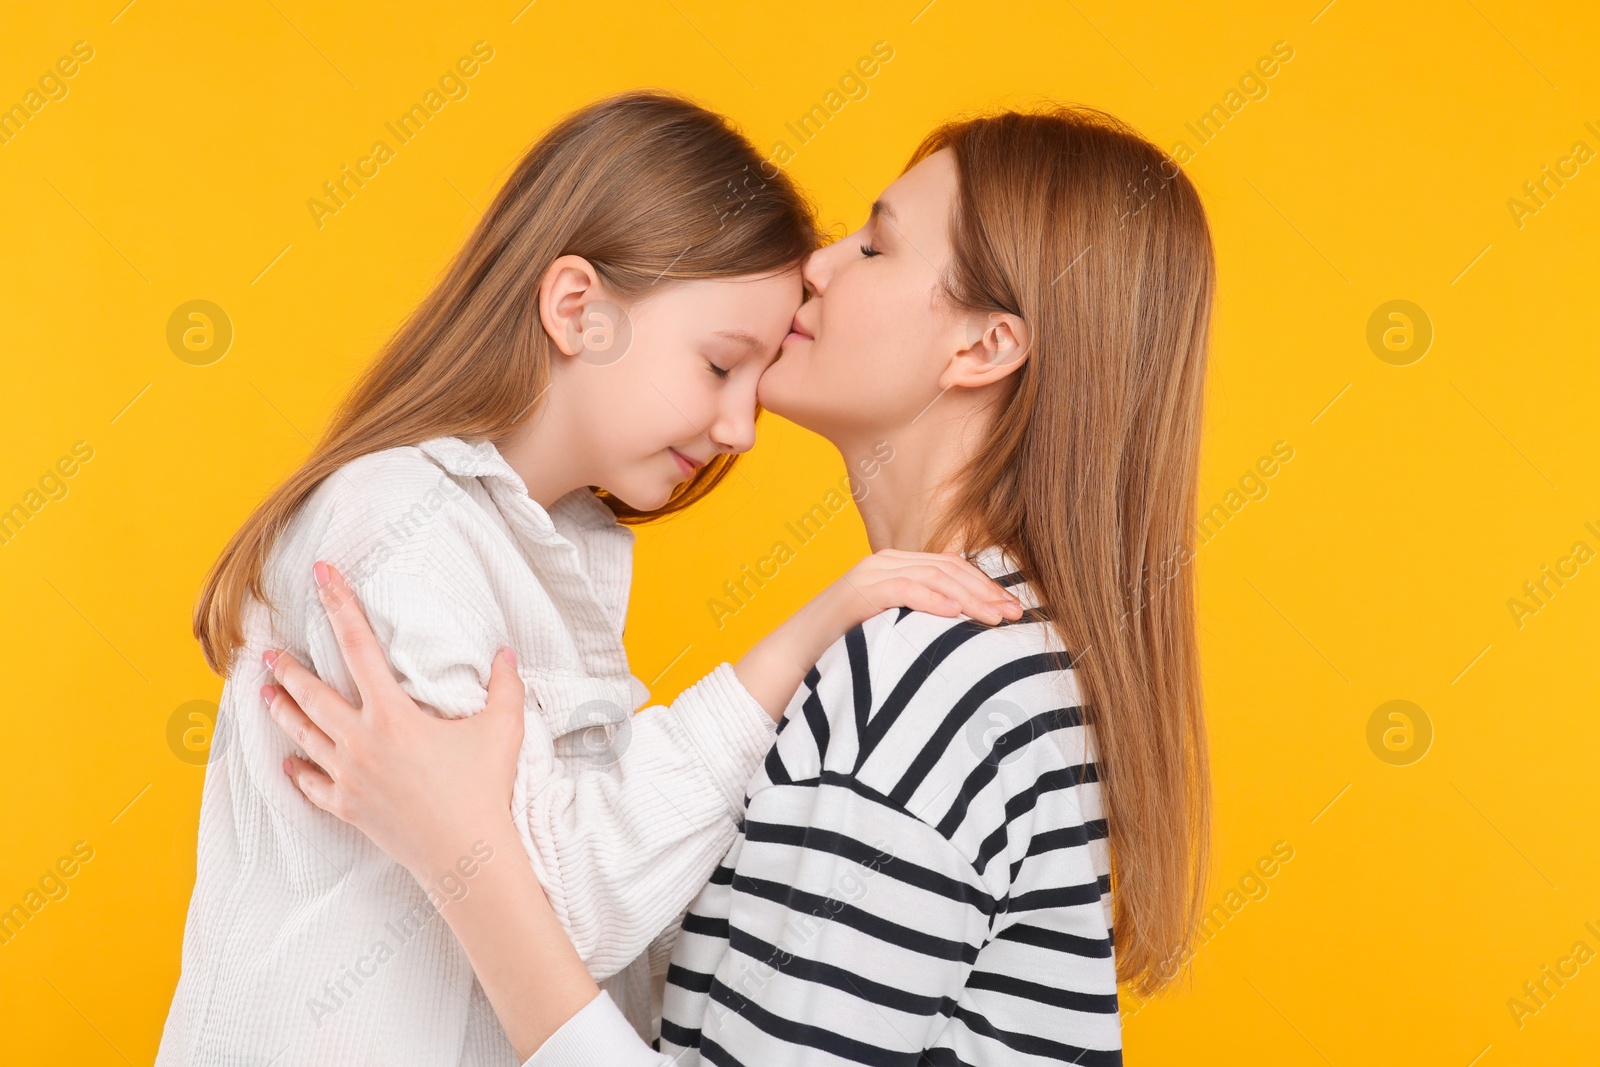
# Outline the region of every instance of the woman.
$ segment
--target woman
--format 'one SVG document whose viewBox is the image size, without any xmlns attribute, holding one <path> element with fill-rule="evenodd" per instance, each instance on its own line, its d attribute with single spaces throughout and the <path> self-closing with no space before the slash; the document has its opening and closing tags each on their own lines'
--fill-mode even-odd
<svg viewBox="0 0 1600 1067">
<path fill-rule="evenodd" d="M 586 964 L 643 1032 L 649 1032 L 649 950 L 705 882 L 734 836 L 745 781 L 771 743 L 777 715 L 815 657 L 851 625 L 894 603 L 997 620 L 1021 607 L 988 608 L 1008 595 L 963 560 L 896 553 L 867 560 L 734 665 L 723 664 L 673 702 L 630 715 L 646 697 L 622 646 L 634 523 L 675 512 L 701 498 L 754 442 L 757 380 L 775 355 L 801 298 L 798 263 L 817 241 L 808 205 L 782 174 L 729 200 L 730 183 L 760 170 L 760 154 L 720 116 L 664 93 L 628 93 L 585 108 L 559 123 L 528 151 L 444 275 L 345 400 L 313 453 L 242 525 L 207 578 L 194 626 L 212 667 L 227 674 L 202 803 L 196 883 L 187 919 L 181 969 L 157 1063 L 293 1063 L 506 1064 L 514 1058 L 456 943 L 413 878 L 358 833 L 307 807 L 274 768 L 290 750 L 259 704 L 263 650 L 289 649 L 355 696 L 312 584 L 312 560 L 332 560 L 352 577 L 406 693 L 442 716 L 478 711 L 494 652 L 508 643 L 524 656 L 531 700 L 515 788 L 519 837 Z M 626 750 L 589 750 L 587 736 L 627 728 Z"/>
<path fill-rule="evenodd" d="M 673 954 L 660 1044 L 678 1063 L 931 1063 L 1120 1062 L 1117 980 L 1148 994 L 1171 979 L 1195 928 L 1209 809 L 1190 571 L 1203 370 L 1215 271 L 1208 230 L 1196 190 L 1165 155 L 1112 118 L 1083 108 L 957 122 L 930 135 L 857 235 L 812 255 L 804 272 L 808 293 L 780 359 L 761 381 L 761 403 L 831 439 L 849 463 L 869 440 L 894 439 L 897 459 L 860 506 L 873 547 L 955 547 L 1022 597 L 1025 618 L 998 627 L 889 610 L 856 627 L 823 654 L 787 706 L 776 744 L 746 790 L 742 825 L 730 851 L 686 916 Z M 520 685 L 504 660 L 496 666 L 487 711 L 469 726 L 423 717 L 393 685 L 350 592 L 330 571 L 322 591 L 354 671 L 370 685 L 358 710 L 284 656 L 268 693 L 275 720 L 306 749 L 283 767 L 312 802 L 362 829 L 428 886 L 459 872 L 452 859 L 480 840 L 495 852 L 443 910 L 515 1047 L 534 1064 L 668 1062 L 639 1041 L 588 977 L 506 827 Z M 480 764 L 500 766 L 437 806 L 416 805 L 407 791 Z"/>
</svg>

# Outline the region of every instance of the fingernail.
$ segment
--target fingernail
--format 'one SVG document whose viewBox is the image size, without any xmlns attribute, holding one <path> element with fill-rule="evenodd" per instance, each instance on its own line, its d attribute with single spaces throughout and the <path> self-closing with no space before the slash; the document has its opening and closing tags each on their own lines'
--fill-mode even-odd
<svg viewBox="0 0 1600 1067">
<path fill-rule="evenodd" d="M 260 691 L 261 696 L 264 702 L 269 708 L 272 705 L 275 693 L 275 688 L 270 685 L 264 685 Z"/>
<path fill-rule="evenodd" d="M 275 664 L 280 654 L 277 650 L 268 649 L 263 652 L 263 660 L 268 669 L 271 670 L 275 668 Z"/>
<path fill-rule="evenodd" d="M 321 587 L 327 584 L 331 577 L 329 567 L 325 562 L 317 561 L 314 565 L 313 571 L 316 584 Z"/>
<path fill-rule="evenodd" d="M 285 774 L 292 777 L 292 764 L 289 758 L 286 757 L 281 765 L 285 773 Z"/>
</svg>

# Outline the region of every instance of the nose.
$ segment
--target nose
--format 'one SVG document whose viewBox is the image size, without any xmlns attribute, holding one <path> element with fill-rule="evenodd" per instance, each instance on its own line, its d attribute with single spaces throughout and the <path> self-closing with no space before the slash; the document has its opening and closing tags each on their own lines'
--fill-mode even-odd
<svg viewBox="0 0 1600 1067">
<path fill-rule="evenodd" d="M 802 266 L 801 278 L 808 297 L 821 296 L 833 271 L 834 252 L 845 242 L 840 241 L 821 249 L 815 250 L 807 257 Z"/>
<path fill-rule="evenodd" d="M 743 453 L 752 449 L 756 441 L 755 415 L 756 407 L 756 382 L 753 378 L 747 387 L 736 389 L 725 389 L 715 420 L 707 432 L 708 437 L 720 453 Z"/>
</svg>

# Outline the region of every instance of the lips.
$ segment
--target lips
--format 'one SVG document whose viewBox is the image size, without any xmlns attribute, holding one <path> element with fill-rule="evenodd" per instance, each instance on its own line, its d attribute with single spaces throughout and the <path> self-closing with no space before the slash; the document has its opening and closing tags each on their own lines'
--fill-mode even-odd
<svg viewBox="0 0 1600 1067">
<path fill-rule="evenodd" d="M 680 452 L 676 449 L 669 447 L 669 451 L 672 453 L 686 479 L 692 477 L 697 470 L 704 465 L 703 461 L 698 461 Z"/>
<path fill-rule="evenodd" d="M 785 339 L 786 342 L 793 339 L 813 340 L 814 336 L 810 331 L 801 324 L 797 313 L 791 325 L 791 329 L 788 335 Z"/>
</svg>

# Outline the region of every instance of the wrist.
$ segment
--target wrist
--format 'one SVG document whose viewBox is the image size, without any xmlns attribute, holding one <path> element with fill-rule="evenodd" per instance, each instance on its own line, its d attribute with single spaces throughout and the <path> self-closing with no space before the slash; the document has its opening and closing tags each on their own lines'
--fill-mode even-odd
<svg viewBox="0 0 1600 1067">
<path fill-rule="evenodd" d="M 433 846 L 406 867 L 437 906 L 442 907 L 447 903 L 460 899 L 480 877 L 486 868 L 492 867 L 497 859 L 512 849 L 521 850 L 521 842 L 514 825 L 507 818 L 476 823 L 480 828 L 477 832 L 453 835 L 448 842 Z"/>
<path fill-rule="evenodd" d="M 859 608 L 860 594 L 843 577 L 826 587 L 802 609 L 807 637 L 806 653 L 810 662 L 814 662 L 835 641 L 861 620 Z"/>
</svg>

